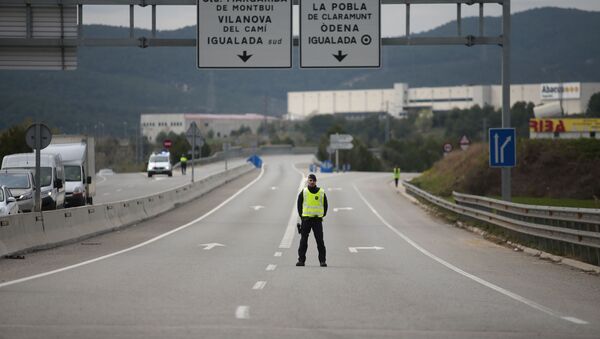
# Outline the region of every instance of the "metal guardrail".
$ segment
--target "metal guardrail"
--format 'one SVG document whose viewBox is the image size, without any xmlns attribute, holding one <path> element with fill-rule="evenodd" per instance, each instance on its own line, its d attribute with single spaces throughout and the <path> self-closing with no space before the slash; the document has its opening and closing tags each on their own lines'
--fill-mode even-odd
<svg viewBox="0 0 600 339">
<path fill-rule="evenodd" d="M 453 192 L 456 204 L 424 191 L 405 181 L 403 183 L 408 193 L 426 200 L 435 205 L 458 214 L 498 226 L 518 234 L 521 241 L 529 244 L 533 243 L 545 250 L 563 255 L 574 257 L 595 265 L 600 265 L 600 210 L 590 209 L 552 207 L 518 204 L 489 198 L 470 195 Z"/>
</svg>

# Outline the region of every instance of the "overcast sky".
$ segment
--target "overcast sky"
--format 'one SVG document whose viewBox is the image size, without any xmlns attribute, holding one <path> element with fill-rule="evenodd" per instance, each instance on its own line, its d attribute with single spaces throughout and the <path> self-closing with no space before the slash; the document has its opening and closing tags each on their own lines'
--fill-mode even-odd
<svg viewBox="0 0 600 339">
<path fill-rule="evenodd" d="M 411 5 L 411 32 L 416 33 L 432 29 L 456 18 L 456 5 Z M 159 30 L 171 30 L 196 24 L 196 12 L 193 6 L 157 6 L 157 26 Z M 129 26 L 129 11 L 128 6 L 84 6 L 84 24 L 102 24 L 116 26 Z M 581 10 L 600 11 L 600 0 L 513 0 L 511 4 L 512 13 L 519 12 L 533 8 L 546 7 L 576 8 Z M 405 14 L 404 5 L 385 5 L 382 14 L 382 36 L 393 36 L 404 35 L 405 25 Z M 143 8 L 136 5 L 135 10 L 135 27 L 151 28 L 151 6 Z M 485 15 L 497 16 L 501 15 L 501 6 L 496 4 L 489 4 L 484 7 Z M 478 16 L 478 5 L 469 6 L 462 5 L 462 17 L 473 16 Z M 297 15 L 297 6 L 294 6 L 294 32 L 295 36 L 298 30 Z"/>
</svg>

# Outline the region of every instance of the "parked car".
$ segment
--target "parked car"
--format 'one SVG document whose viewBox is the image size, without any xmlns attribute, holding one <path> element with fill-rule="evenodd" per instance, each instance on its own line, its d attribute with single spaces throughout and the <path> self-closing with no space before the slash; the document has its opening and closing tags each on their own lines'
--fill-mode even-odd
<svg viewBox="0 0 600 339">
<path fill-rule="evenodd" d="M 0 171 L 0 186 L 4 185 L 8 188 L 16 199 L 19 206 L 19 210 L 22 212 L 29 212 L 33 210 L 34 204 L 34 192 L 35 186 L 34 175 L 30 170 L 20 169 L 5 169 Z"/>
<path fill-rule="evenodd" d="M 20 211 L 15 197 L 13 197 L 10 190 L 5 186 L 0 186 L 0 216 L 4 216 L 16 214 Z"/>
</svg>

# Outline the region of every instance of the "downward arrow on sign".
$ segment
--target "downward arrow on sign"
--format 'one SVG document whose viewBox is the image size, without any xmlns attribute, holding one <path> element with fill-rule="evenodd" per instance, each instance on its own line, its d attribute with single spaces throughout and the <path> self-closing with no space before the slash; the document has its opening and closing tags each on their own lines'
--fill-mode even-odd
<svg viewBox="0 0 600 339">
<path fill-rule="evenodd" d="M 247 55 L 247 51 L 243 51 L 243 54 L 242 55 L 238 55 L 238 56 L 244 63 L 248 61 L 247 60 L 251 58 L 253 56 L 248 54 Z"/>
<path fill-rule="evenodd" d="M 340 50 L 339 49 L 338 54 L 333 54 L 334 57 L 340 62 L 348 55 L 346 54 L 342 54 L 342 51 Z"/>
</svg>

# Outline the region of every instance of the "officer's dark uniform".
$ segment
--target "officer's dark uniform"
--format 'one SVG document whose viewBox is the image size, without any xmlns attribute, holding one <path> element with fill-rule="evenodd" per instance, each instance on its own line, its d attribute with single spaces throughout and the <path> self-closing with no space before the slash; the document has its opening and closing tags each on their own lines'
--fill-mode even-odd
<svg viewBox="0 0 600 339">
<path fill-rule="evenodd" d="M 302 219 L 301 236 L 298 252 L 298 262 L 295 266 L 304 266 L 306 258 L 306 253 L 308 246 L 308 237 L 312 229 L 317 244 L 319 261 L 321 266 L 326 267 L 326 249 L 324 244 L 323 235 L 322 217 L 302 217 L 303 211 L 303 204 L 304 202 L 303 189 L 298 196 L 297 203 L 297 208 L 299 215 Z M 323 204 L 324 212 L 323 217 L 326 215 L 328 207 L 327 196 L 323 192 Z M 308 187 L 308 189 L 311 193 L 315 194 L 319 191 L 319 187 L 316 186 L 312 188 Z M 312 173 L 309 177 L 316 181 L 316 177 Z"/>
</svg>

